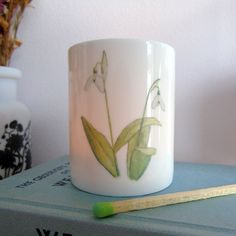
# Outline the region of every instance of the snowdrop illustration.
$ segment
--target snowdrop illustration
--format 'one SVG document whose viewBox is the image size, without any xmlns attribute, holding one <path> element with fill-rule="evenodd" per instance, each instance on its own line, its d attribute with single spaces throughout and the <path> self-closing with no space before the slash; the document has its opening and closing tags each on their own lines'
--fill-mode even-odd
<svg viewBox="0 0 236 236">
<path fill-rule="evenodd" d="M 107 58 L 105 51 L 103 51 L 102 60 L 96 63 L 96 64 L 93 69 L 93 72 L 91 76 L 89 76 L 88 80 L 87 80 L 84 88 L 86 89 L 84 90 L 88 90 L 91 85 L 94 84 L 101 93 L 104 93 L 105 91 L 105 85 L 107 74 L 107 69 L 108 65 Z"/>
<path fill-rule="evenodd" d="M 153 100 L 151 105 L 152 109 L 154 109 L 158 106 L 160 105 L 162 111 L 165 111 L 165 105 L 162 98 L 160 93 L 160 89 L 159 84 L 160 80 L 159 78 L 156 82 L 155 87 L 157 89 L 157 93 Z"/>
<path fill-rule="evenodd" d="M 114 142 L 112 128 L 111 118 L 109 109 L 108 96 L 106 89 L 106 85 L 108 66 L 107 56 L 105 51 L 103 51 L 101 61 L 97 62 L 93 69 L 92 75 L 87 79 L 84 89 L 88 90 L 90 86 L 94 84 L 100 92 L 104 94 L 105 103 L 106 107 L 107 118 L 110 136 L 110 143 L 105 136 L 94 128 L 91 123 L 87 121 L 85 117 L 81 117 L 84 129 L 88 140 L 92 150 L 97 160 L 108 170 L 111 175 L 115 177 L 119 176 L 119 172 L 115 153 L 113 149 Z"/>
<path fill-rule="evenodd" d="M 93 85 L 97 88 L 99 92 L 103 94 L 106 108 L 106 114 L 110 137 L 110 141 L 99 131 L 83 116 L 81 118 L 84 130 L 89 144 L 97 160 L 113 177 L 119 177 L 119 170 L 117 162 L 117 157 L 116 155 L 119 150 L 126 145 L 128 145 L 127 150 L 127 175 L 132 180 L 138 180 L 144 173 L 148 166 L 152 156 L 156 153 L 156 148 L 152 147 L 148 147 L 148 143 L 151 129 L 151 126 L 159 126 L 162 124 L 154 117 L 146 117 L 147 105 L 151 94 L 155 92 L 156 94 L 151 104 L 152 109 L 156 109 L 160 105 L 161 110 L 165 112 L 165 105 L 162 99 L 160 91 L 160 78 L 156 79 L 152 84 L 146 96 L 142 117 L 135 120 L 126 126 L 120 133 L 115 141 L 114 140 L 112 129 L 111 115 L 110 115 L 108 94 L 106 89 L 108 66 L 108 61 L 105 49 L 102 53 L 101 60 L 97 62 L 93 68 L 92 73 L 88 78 L 83 89 L 86 91 Z"/>
</svg>

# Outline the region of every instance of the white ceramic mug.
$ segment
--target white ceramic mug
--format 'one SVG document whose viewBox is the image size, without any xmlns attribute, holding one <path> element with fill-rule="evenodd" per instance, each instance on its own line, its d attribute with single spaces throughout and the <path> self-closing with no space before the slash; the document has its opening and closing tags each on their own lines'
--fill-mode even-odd
<svg viewBox="0 0 236 236">
<path fill-rule="evenodd" d="M 72 183 L 81 190 L 97 194 L 113 196 L 131 196 L 148 194 L 159 191 L 169 186 L 172 181 L 173 175 L 174 131 L 174 91 L 175 69 L 175 54 L 173 48 L 160 42 L 131 39 L 103 39 L 76 44 L 69 49 L 69 92 L 70 114 L 70 156 Z"/>
</svg>

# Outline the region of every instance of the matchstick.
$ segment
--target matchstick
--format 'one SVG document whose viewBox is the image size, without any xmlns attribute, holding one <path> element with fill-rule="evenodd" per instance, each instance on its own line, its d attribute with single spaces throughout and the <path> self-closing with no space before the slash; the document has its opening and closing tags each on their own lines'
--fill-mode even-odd
<svg viewBox="0 0 236 236">
<path fill-rule="evenodd" d="M 101 202 L 95 203 L 93 207 L 93 211 L 94 215 L 98 218 L 102 218 L 110 216 L 119 213 L 132 211 L 151 208 L 176 204 L 206 199 L 223 196 L 234 194 L 236 194 L 236 183 L 231 185 L 227 185 L 202 189 L 200 189 L 189 191 L 173 193 L 169 194 L 165 194 L 157 196 L 142 197 L 138 198 L 134 198 L 126 200 L 115 201 L 111 202 Z"/>
</svg>

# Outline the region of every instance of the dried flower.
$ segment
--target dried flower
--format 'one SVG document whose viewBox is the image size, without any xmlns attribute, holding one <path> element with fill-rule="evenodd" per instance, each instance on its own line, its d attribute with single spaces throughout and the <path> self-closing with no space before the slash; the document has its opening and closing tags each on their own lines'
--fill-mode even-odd
<svg viewBox="0 0 236 236">
<path fill-rule="evenodd" d="M 5 4 L 6 0 L 0 0 L 0 15 L 4 14 L 4 12 L 6 8 L 4 7 L 6 7 Z"/>
<path fill-rule="evenodd" d="M 32 0 L 0 0 L 0 64 L 1 66 L 5 66 L 9 65 L 12 54 L 16 48 L 20 46 L 21 42 L 17 39 L 17 34 L 18 28 L 24 12 L 25 8 L 31 1 Z"/>
</svg>

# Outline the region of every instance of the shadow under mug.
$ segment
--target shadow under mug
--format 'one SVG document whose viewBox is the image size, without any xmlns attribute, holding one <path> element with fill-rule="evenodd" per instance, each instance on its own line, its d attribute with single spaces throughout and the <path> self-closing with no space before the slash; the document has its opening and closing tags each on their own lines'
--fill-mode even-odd
<svg viewBox="0 0 236 236">
<path fill-rule="evenodd" d="M 101 195 L 116 196 L 131 196 L 148 194 L 159 191 L 169 186 L 173 179 L 174 127 L 174 92 L 175 70 L 175 56 L 174 49 L 168 45 L 158 42 L 133 39 L 103 39 L 80 43 L 73 46 L 69 49 L 69 95 L 70 117 L 70 159 L 72 183 L 81 190 Z"/>
</svg>

